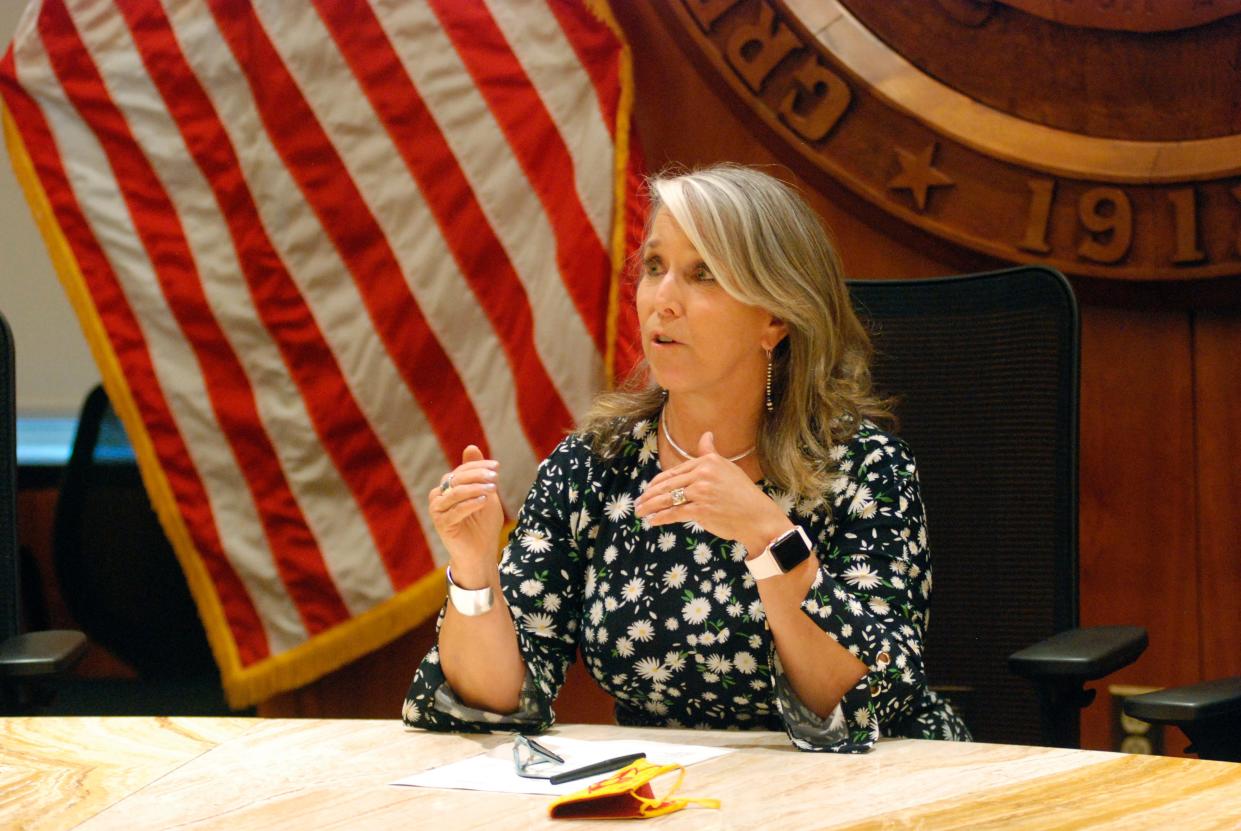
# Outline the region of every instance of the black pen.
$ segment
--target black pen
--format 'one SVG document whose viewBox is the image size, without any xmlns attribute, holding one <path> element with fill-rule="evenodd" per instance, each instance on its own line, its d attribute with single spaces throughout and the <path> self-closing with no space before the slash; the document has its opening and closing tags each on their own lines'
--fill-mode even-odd
<svg viewBox="0 0 1241 831">
<path fill-rule="evenodd" d="M 645 758 L 646 753 L 640 752 L 608 759 L 571 770 L 560 772 L 549 777 L 550 785 L 556 785 L 571 781 L 621 769 L 639 759 Z"/>
</svg>

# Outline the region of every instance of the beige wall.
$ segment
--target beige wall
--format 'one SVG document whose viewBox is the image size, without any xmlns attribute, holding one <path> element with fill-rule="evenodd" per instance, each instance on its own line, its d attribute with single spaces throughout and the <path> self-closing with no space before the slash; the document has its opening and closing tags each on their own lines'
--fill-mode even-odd
<svg viewBox="0 0 1241 831">
<path fill-rule="evenodd" d="M 16 344 L 18 410 L 22 415 L 75 413 L 89 388 L 98 381 L 98 374 L 76 320 L 58 280 L 5 152 L 0 163 L 0 308 L 13 330 Z M 0 38 L 6 51 L 25 5 L 18 0 L 0 0 Z"/>
</svg>

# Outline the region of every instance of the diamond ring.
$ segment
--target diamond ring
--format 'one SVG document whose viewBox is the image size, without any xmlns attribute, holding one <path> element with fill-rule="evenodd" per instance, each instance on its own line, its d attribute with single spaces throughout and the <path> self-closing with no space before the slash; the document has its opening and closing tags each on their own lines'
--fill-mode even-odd
<svg viewBox="0 0 1241 831">
<path fill-rule="evenodd" d="M 450 473 L 446 479 L 442 482 L 440 488 L 442 494 L 446 494 L 451 488 L 454 474 Z"/>
<path fill-rule="evenodd" d="M 679 506 L 687 502 L 684 488 L 676 488 L 670 491 L 670 494 L 673 506 Z"/>
</svg>

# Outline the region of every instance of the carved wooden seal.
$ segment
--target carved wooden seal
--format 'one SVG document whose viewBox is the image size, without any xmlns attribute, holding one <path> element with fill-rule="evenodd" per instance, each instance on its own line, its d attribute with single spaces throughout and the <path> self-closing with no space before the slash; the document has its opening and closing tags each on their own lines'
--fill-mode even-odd
<svg viewBox="0 0 1241 831">
<path fill-rule="evenodd" d="M 1004 87 L 955 83 L 928 72 L 901 54 L 900 31 L 917 31 L 913 11 L 881 38 L 840 0 L 664 0 L 657 5 L 699 67 L 725 82 L 784 149 L 905 222 L 948 241 L 1004 260 L 1047 263 L 1069 273 L 1147 281 L 1241 275 L 1241 105 L 1223 104 L 1195 122 L 1151 124 L 1139 107 L 1096 130 L 1079 112 L 1039 119 L 1019 106 L 997 106 Z M 1192 38 L 1215 25 L 1241 29 L 1230 3 L 1227 12 L 1187 16 L 1164 4 L 1162 15 L 1099 14 L 1074 24 L 1087 27 L 1123 60 L 1125 38 Z M 1048 3 L 941 0 L 903 6 L 943 16 L 959 27 L 1000 26 L 1002 15 L 1025 17 L 1046 28 L 1065 25 L 1015 8 L 1039 12 Z M 873 17 L 903 4 L 856 4 Z M 951 55 L 952 44 L 939 43 L 940 56 Z M 958 65 L 969 69 L 970 57 L 962 54 Z M 1129 123 L 1138 137 L 1120 134 Z M 1133 58 L 1148 61 L 1150 49 Z"/>
</svg>

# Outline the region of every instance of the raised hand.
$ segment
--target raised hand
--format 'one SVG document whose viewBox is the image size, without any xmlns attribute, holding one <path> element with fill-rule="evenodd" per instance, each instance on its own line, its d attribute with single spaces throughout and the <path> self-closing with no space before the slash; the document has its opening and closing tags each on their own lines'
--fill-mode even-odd
<svg viewBox="0 0 1241 831">
<path fill-rule="evenodd" d="M 461 464 L 441 479 L 441 483 L 428 492 L 428 507 L 436 530 L 451 555 L 454 573 L 464 582 L 481 575 L 483 570 L 494 568 L 498 541 L 504 518 L 496 484 L 499 461 L 484 459 L 478 446 L 468 445 L 463 452 Z"/>
<path fill-rule="evenodd" d="M 654 478 L 636 504 L 635 516 L 648 518 L 651 525 L 658 526 L 692 520 L 717 537 L 741 541 L 753 555 L 759 553 L 769 541 L 792 525 L 779 506 L 762 491 L 739 466 L 716 453 L 712 432 L 705 432 L 699 440 L 697 457 L 662 472 Z"/>
</svg>

